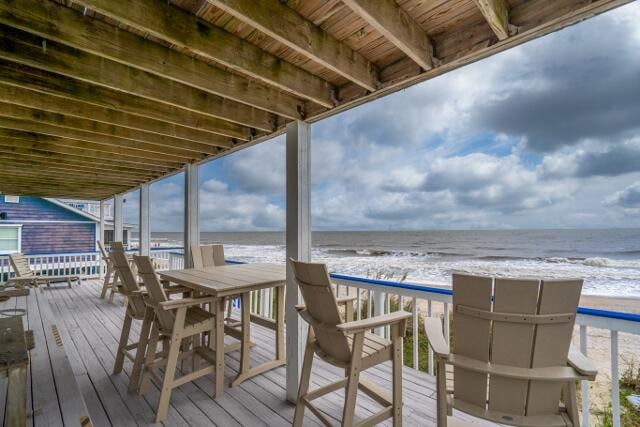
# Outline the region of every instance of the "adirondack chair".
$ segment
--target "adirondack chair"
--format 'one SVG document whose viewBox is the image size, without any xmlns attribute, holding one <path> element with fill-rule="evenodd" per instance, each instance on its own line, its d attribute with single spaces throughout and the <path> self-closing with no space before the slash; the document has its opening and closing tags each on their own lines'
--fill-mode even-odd
<svg viewBox="0 0 640 427">
<path fill-rule="evenodd" d="M 576 392 L 576 380 L 594 380 L 597 372 L 592 363 L 579 352 L 569 349 L 583 280 L 506 279 L 457 274 L 453 274 L 453 334 L 455 346 L 452 352 L 442 333 L 442 324 L 440 318 L 426 318 L 425 325 L 428 341 L 436 357 L 437 367 L 437 426 L 442 427 L 459 422 L 449 418 L 453 408 L 479 418 L 503 424 L 521 426 L 579 426 L 579 419 Z M 453 365 L 453 392 L 447 392 L 446 365 Z"/>
<path fill-rule="evenodd" d="M 121 284 L 119 292 L 123 294 L 128 301 L 124 319 L 113 371 L 115 375 L 122 371 L 125 356 L 134 363 L 129 385 L 129 391 L 134 392 L 138 391 L 145 352 L 154 315 L 153 310 L 148 310 L 144 300 L 144 292 L 140 287 L 137 281 L 136 276 L 132 270 L 122 242 L 112 242 L 109 257 L 113 273 L 118 275 Z M 138 342 L 129 343 L 129 337 L 133 320 L 142 320 L 141 329 Z M 135 350 L 135 354 L 131 353 Z"/>
<path fill-rule="evenodd" d="M 192 245 L 190 249 L 193 264 L 193 268 L 200 269 L 207 267 L 221 266 L 226 264 L 224 253 L 224 248 L 222 244 L 216 244 L 212 245 Z M 233 300 L 237 299 L 237 297 L 231 297 L 226 300 L 227 307 L 226 311 L 227 311 L 226 319 L 228 324 L 235 326 L 240 326 L 241 322 L 231 320 L 232 306 Z"/>
<path fill-rule="evenodd" d="M 145 303 L 155 314 L 147 346 L 144 364 L 144 370 L 140 389 L 141 393 L 146 389 L 150 375 L 162 383 L 161 392 L 156 413 L 156 422 L 161 422 L 166 418 L 172 389 L 185 383 L 215 372 L 216 361 L 214 352 L 210 348 L 199 345 L 187 350 L 188 346 L 182 345 L 185 340 L 190 343 L 194 341 L 198 343 L 202 334 L 206 333 L 213 334 L 215 329 L 215 316 L 200 307 L 202 304 L 213 303 L 217 300 L 213 297 L 186 298 L 174 300 L 169 299 L 155 272 L 150 258 L 143 256 L 134 256 L 134 261 L 138 268 L 138 274 L 142 279 L 146 288 Z M 192 372 L 175 378 L 177 362 L 188 357 L 192 358 Z M 165 371 L 162 379 L 156 376 L 153 369 L 162 367 Z M 165 340 L 164 351 L 157 353 L 157 345 L 160 340 Z M 204 368 L 200 368 L 200 358 L 208 363 Z"/>
<path fill-rule="evenodd" d="M 346 394 L 342 417 L 342 426 L 353 426 L 357 393 L 358 388 L 377 402 L 384 406 L 383 410 L 362 421 L 358 426 L 373 426 L 391 417 L 395 426 L 402 426 L 402 365 L 403 341 L 407 320 L 412 314 L 402 311 L 395 312 L 385 315 L 357 321 L 347 318 L 342 320 L 339 309 L 339 302 L 349 305 L 353 305 L 353 298 L 347 298 L 340 301 L 335 297 L 325 264 L 306 263 L 290 260 L 290 264 L 306 305 L 300 305 L 296 307 L 299 314 L 309 325 L 308 335 L 293 425 L 297 427 L 302 426 L 306 406 L 326 425 L 332 424 L 311 402 L 317 398 L 346 386 Z M 314 354 L 331 364 L 345 369 L 345 378 L 312 391 L 308 391 Z M 390 395 L 379 386 L 359 377 L 362 371 L 388 360 L 392 360 L 392 394 Z M 391 325 L 391 340 L 386 340 L 368 331 L 381 326 Z M 352 314 L 352 309 L 344 312 Z"/>
<path fill-rule="evenodd" d="M 118 275 L 116 270 L 114 267 L 113 262 L 102 241 L 98 239 L 97 243 L 102 261 L 106 264 L 106 268 L 103 285 L 100 296 L 103 299 L 106 295 L 107 290 L 110 288 L 110 292 L 109 301 L 113 303 L 114 294 L 117 293 Z M 111 246 L 113 249 L 113 243 L 117 242 L 112 242 Z"/>
<path fill-rule="evenodd" d="M 37 286 L 44 283 L 49 287 L 51 282 L 67 282 L 69 288 L 71 288 L 72 282 L 75 281 L 80 284 L 81 279 L 79 275 L 72 274 L 70 275 L 36 275 L 31 269 L 27 258 L 21 253 L 14 253 L 9 255 L 11 265 L 16 276 L 8 280 L 8 283 L 12 283 L 15 287 L 24 286 Z"/>
</svg>

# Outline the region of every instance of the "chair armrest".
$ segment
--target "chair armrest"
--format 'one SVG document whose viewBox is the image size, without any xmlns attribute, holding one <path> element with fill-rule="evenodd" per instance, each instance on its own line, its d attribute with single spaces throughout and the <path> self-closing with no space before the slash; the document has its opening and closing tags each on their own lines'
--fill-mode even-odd
<svg viewBox="0 0 640 427">
<path fill-rule="evenodd" d="M 355 301 L 357 298 L 357 296 L 347 296 L 343 297 L 337 298 L 336 299 L 338 305 L 343 304 L 347 304 L 347 303 Z"/>
<path fill-rule="evenodd" d="M 448 358 L 450 351 L 449 344 L 447 343 L 442 330 L 442 324 L 440 318 L 432 317 L 425 317 L 425 330 L 428 342 L 435 354 L 439 357 Z"/>
<path fill-rule="evenodd" d="M 583 376 L 589 377 L 590 380 L 594 380 L 598 372 L 593 362 L 580 352 L 573 348 L 571 348 L 569 352 L 568 359 L 568 365 L 570 366 Z"/>
<path fill-rule="evenodd" d="M 211 302 L 211 303 L 215 302 L 218 298 L 209 296 L 208 297 L 192 298 L 186 298 L 161 302 L 159 303 L 159 307 L 164 310 L 173 310 L 179 308 L 185 307 L 189 307 L 202 304 Z"/>
<path fill-rule="evenodd" d="M 352 334 L 383 326 L 394 324 L 404 321 L 412 316 L 412 314 L 404 311 L 398 311 L 387 314 L 360 320 L 343 323 L 336 326 L 337 329 L 346 333 Z"/>
</svg>

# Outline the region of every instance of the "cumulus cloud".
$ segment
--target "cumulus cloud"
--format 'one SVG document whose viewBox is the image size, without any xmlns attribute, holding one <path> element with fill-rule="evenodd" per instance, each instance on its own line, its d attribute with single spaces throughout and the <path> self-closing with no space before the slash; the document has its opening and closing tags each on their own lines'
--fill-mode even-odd
<svg viewBox="0 0 640 427">
<path fill-rule="evenodd" d="M 624 189 L 615 193 L 608 199 L 608 203 L 612 205 L 618 206 L 623 208 L 638 209 L 640 210 L 640 180 L 630 185 Z"/>
</svg>

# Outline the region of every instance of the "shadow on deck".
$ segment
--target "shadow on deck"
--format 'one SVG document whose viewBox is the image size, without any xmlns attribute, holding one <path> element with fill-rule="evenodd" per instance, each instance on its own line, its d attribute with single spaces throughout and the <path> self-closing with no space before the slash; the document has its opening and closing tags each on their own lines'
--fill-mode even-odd
<svg viewBox="0 0 640 427">
<path fill-rule="evenodd" d="M 69 289 L 60 284 L 47 289 L 33 289 L 28 297 L 15 298 L 0 304 L 0 308 L 24 308 L 27 313 L 24 317 L 25 327 L 34 330 L 35 347 L 31 352 L 31 362 L 28 386 L 28 401 L 29 425 L 80 425 L 80 421 L 69 423 L 68 405 L 65 400 L 79 389 L 94 426 L 130 426 L 151 424 L 159 394 L 158 385 L 154 383 L 145 396 L 139 396 L 126 393 L 132 364 L 126 359 L 124 372 L 118 375 L 111 375 L 124 311 L 119 297 L 113 305 L 98 298 L 101 287 L 99 281 L 89 280 Z M 235 351 L 226 355 L 226 383 L 225 396 L 215 401 L 211 396 L 214 385 L 211 377 L 205 377 L 174 390 L 168 417 L 163 424 L 169 426 L 252 426 L 267 425 L 271 427 L 290 425 L 294 412 L 294 406 L 285 400 L 285 367 L 275 369 L 232 388 L 228 386 L 239 368 L 239 352 Z M 428 374 L 404 367 L 403 378 L 404 426 L 435 426 L 435 380 Z M 273 332 L 256 325 L 251 327 L 252 339 L 257 345 L 252 349 L 252 361 L 256 363 L 274 357 Z M 318 407 L 338 423 L 342 413 L 343 391 L 338 391 L 318 400 Z M 339 370 L 317 359 L 312 376 L 312 388 L 326 384 L 341 374 Z M 391 366 L 387 363 L 366 371 L 364 376 L 391 390 Z M 379 405 L 364 395 L 359 393 L 356 416 L 360 421 L 379 409 Z M 61 353 L 52 346 L 62 347 L 72 369 L 60 370 L 54 367 L 61 362 L 52 360 L 55 354 Z M 7 381 L 0 380 L 0 421 L 3 417 Z M 320 422 L 307 411 L 305 425 L 320 426 Z M 133 330 L 137 335 L 140 324 L 134 324 Z"/>
</svg>

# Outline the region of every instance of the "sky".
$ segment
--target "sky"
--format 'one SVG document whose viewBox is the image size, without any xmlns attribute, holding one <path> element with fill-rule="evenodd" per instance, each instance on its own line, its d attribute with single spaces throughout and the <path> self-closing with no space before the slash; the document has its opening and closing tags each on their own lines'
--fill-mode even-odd
<svg viewBox="0 0 640 427">
<path fill-rule="evenodd" d="M 529 229 L 534 228 L 599 228 L 640 226 L 640 25 L 640 1 L 636 1 L 613 11 L 340 114 L 312 125 L 312 221 L 314 230 Z M 284 230 L 285 220 L 284 137 L 279 137 L 201 166 L 200 223 L 202 231 L 231 231 Z M 183 222 L 183 174 L 154 183 L 151 188 L 152 231 L 181 231 Z M 125 220 L 137 224 L 138 198 L 135 192 L 126 197 Z"/>
</svg>

